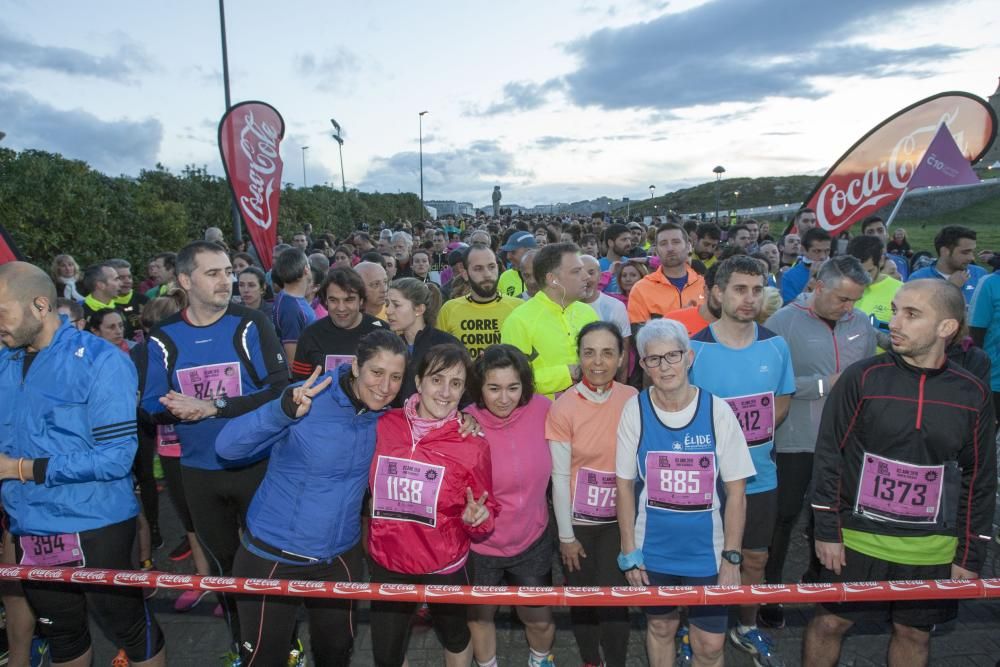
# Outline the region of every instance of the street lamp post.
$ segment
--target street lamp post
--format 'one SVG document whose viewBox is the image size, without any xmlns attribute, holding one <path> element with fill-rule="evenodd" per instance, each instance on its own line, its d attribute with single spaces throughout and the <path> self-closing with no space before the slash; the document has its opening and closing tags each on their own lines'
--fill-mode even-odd
<svg viewBox="0 0 1000 667">
<path fill-rule="evenodd" d="M 630 199 L 627 197 L 625 197 L 624 200 L 626 204 L 626 220 L 630 220 Z"/>
<path fill-rule="evenodd" d="M 227 42 L 225 21 L 224 0 L 219 0 L 220 27 L 222 54 L 223 76 L 225 102 L 225 106 L 227 113 L 231 106 L 230 85 L 229 75 Z M 234 240 L 236 244 L 242 243 L 242 235 L 241 220 L 234 196 L 231 196 L 231 214 L 233 222 Z"/>
<path fill-rule="evenodd" d="M 738 191 L 734 191 L 735 201 L 735 206 L 734 206 L 737 218 L 738 220 L 739 218 L 739 204 L 738 206 L 739 191 L 737 190 Z"/>
<path fill-rule="evenodd" d="M 716 174 L 716 183 L 715 192 L 716 196 L 715 217 L 715 223 L 719 224 L 720 193 L 720 191 L 722 174 L 726 172 L 725 168 L 720 165 L 715 167 L 712 172 Z"/>
<path fill-rule="evenodd" d="M 342 177 L 342 189 L 345 194 L 346 192 L 346 183 L 344 171 L 342 152 L 342 148 L 344 141 L 342 136 L 341 127 L 333 118 L 330 118 L 331 123 L 335 129 L 335 133 L 333 135 L 334 140 L 338 143 L 338 148 Z"/>
<path fill-rule="evenodd" d="M 309 146 L 301 146 L 302 156 L 303 180 L 303 188 L 307 187 L 306 170 L 306 150 L 308 150 Z"/>
<path fill-rule="evenodd" d="M 419 149 L 420 188 L 421 214 L 421 219 L 423 219 L 425 210 L 424 205 L 423 171 L 422 146 L 422 117 L 429 112 L 425 110 L 418 113 Z"/>
</svg>

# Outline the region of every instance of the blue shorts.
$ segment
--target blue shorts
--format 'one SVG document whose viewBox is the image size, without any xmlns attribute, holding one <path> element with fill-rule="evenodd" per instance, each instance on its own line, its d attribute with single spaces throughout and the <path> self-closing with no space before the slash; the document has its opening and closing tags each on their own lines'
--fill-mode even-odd
<svg viewBox="0 0 1000 667">
<path fill-rule="evenodd" d="M 709 606 L 689 606 L 687 614 L 689 623 L 706 632 L 718 634 L 724 634 L 728 626 L 728 607 L 717 605 Z M 651 586 L 687 586 L 716 585 L 718 576 L 699 577 L 665 574 L 646 570 L 649 581 Z M 678 606 L 651 606 L 643 608 L 647 615 L 665 615 L 677 610 Z"/>
</svg>

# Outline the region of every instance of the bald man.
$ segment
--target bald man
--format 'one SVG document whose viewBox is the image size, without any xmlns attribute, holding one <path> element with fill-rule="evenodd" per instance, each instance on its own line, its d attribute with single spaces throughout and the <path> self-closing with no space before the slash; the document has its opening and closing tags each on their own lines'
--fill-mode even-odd
<svg viewBox="0 0 1000 667">
<path fill-rule="evenodd" d="M 389 283 L 386 271 L 381 265 L 373 262 L 361 262 L 353 268 L 361 277 L 365 284 L 365 297 L 364 312 L 381 320 L 385 321 L 385 306 Z"/>
<path fill-rule="evenodd" d="M 966 305 L 961 291 L 947 280 L 925 279 L 906 283 L 893 297 L 889 352 L 849 365 L 832 387 L 821 420 L 813 467 L 814 490 L 811 502 L 815 520 L 816 555 L 822 564 L 819 580 L 823 583 L 890 580 L 971 579 L 979 577 L 992 527 L 997 480 L 993 402 L 984 381 L 947 358 L 945 349 L 962 326 Z M 826 603 L 819 607 L 805 634 L 803 664 L 832 666 L 838 663 L 842 637 L 857 620 L 891 617 L 893 628 L 888 650 L 887 665 L 914 667 L 929 664 L 930 629 L 957 616 L 957 600 L 923 600 L 868 603 Z"/>
<path fill-rule="evenodd" d="M 57 313 L 56 288 L 43 271 L 27 263 L 13 262 L 0 266 L 0 390 L 0 475 L 4 507 L 9 515 L 17 563 L 28 566 L 87 567 L 130 570 L 138 507 L 132 488 L 131 470 L 137 447 L 136 418 L 137 372 L 128 357 L 102 339 L 80 331 Z M 138 588 L 96 588 L 85 593 L 77 586 L 24 581 L 24 594 L 39 617 L 49 621 L 38 626 L 49 642 L 53 663 L 78 666 L 91 664 L 92 651 L 87 612 L 88 608 L 127 653 L 131 665 L 165 665 L 164 639 Z"/>
</svg>

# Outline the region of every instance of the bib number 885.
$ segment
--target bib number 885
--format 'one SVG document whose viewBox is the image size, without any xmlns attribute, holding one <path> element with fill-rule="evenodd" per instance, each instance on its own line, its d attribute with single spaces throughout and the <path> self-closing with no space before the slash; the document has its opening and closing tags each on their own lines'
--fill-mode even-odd
<svg viewBox="0 0 1000 667">
<path fill-rule="evenodd" d="M 387 480 L 387 495 L 390 500 L 420 504 L 422 501 L 422 492 L 424 485 L 424 481 L 397 477 L 389 477 Z"/>
<path fill-rule="evenodd" d="M 696 471 L 676 470 L 665 469 L 660 471 L 660 491 L 665 492 L 694 494 L 699 493 L 700 487 L 699 479 Z"/>
</svg>

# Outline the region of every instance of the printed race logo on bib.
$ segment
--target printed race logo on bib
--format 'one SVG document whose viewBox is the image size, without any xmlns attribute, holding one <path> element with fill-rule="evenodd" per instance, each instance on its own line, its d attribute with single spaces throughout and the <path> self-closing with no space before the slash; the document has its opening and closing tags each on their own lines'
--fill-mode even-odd
<svg viewBox="0 0 1000 667">
<path fill-rule="evenodd" d="M 330 371 L 335 369 L 344 364 L 350 364 L 354 361 L 355 357 L 354 355 L 337 355 L 329 354 L 325 356 L 324 367 L 324 371 Z"/>
<path fill-rule="evenodd" d="M 201 400 L 210 400 L 221 397 L 235 397 L 242 396 L 242 390 L 240 366 L 238 362 L 224 363 L 200 366 L 176 371 L 181 393 Z"/>
<path fill-rule="evenodd" d="M 445 467 L 407 459 L 379 455 L 376 469 L 372 495 L 372 517 L 393 520 L 412 521 L 436 528 L 437 515 L 436 511 L 438 495 L 445 472 Z"/>
<path fill-rule="evenodd" d="M 937 522 L 943 485 L 944 465 L 928 466 L 911 464 L 865 453 L 860 478 L 854 511 L 871 519 L 911 524 L 933 524 Z"/>
<path fill-rule="evenodd" d="M 714 500 L 715 466 L 715 454 L 711 452 L 668 452 L 660 451 L 647 453 L 646 462 L 647 507 L 679 511 L 706 511 L 712 509 Z"/>
<path fill-rule="evenodd" d="M 733 410 L 737 417 L 748 445 L 752 447 L 766 444 L 773 439 L 774 429 L 774 396 L 771 391 L 766 393 L 727 398 L 725 400 Z"/>
<path fill-rule="evenodd" d="M 174 425 L 156 425 L 156 447 L 158 453 L 168 456 L 179 457 L 181 450 L 179 438 L 175 430 Z"/>
<path fill-rule="evenodd" d="M 617 490 L 614 472 L 600 471 L 582 467 L 577 471 L 575 492 L 573 502 L 573 518 L 596 523 L 607 523 L 616 521 L 616 498 Z"/>
<path fill-rule="evenodd" d="M 34 566 L 83 565 L 84 559 L 78 533 L 49 536 L 21 536 L 19 540 L 23 553 L 20 564 Z"/>
</svg>

